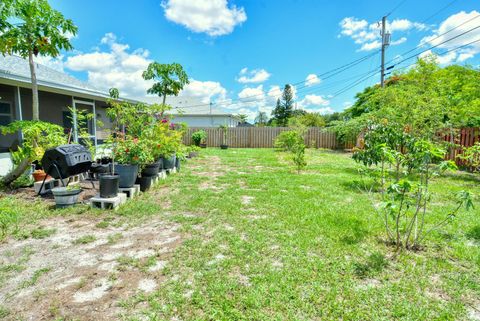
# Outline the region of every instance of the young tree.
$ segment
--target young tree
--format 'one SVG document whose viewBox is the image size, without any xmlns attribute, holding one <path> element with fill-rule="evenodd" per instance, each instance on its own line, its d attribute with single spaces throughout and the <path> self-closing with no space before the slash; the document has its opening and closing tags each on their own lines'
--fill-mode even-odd
<svg viewBox="0 0 480 321">
<path fill-rule="evenodd" d="M 255 119 L 255 124 L 258 126 L 265 126 L 269 120 L 266 112 L 259 111 Z"/>
<path fill-rule="evenodd" d="M 282 95 L 282 98 L 277 100 L 276 106 L 272 113 L 273 119 L 274 117 L 278 125 L 285 127 L 288 123 L 288 119 L 292 116 L 294 100 L 293 98 L 294 96 L 293 89 L 291 85 L 287 84 L 284 88 Z"/>
<path fill-rule="evenodd" d="M 4 8 L 0 8 L 0 51 L 3 55 L 10 54 L 17 54 L 24 58 L 28 58 L 29 62 L 32 84 L 32 120 L 39 120 L 39 110 L 38 89 L 34 59 L 34 57 L 39 55 L 54 57 L 59 55 L 61 50 L 70 50 L 73 48 L 70 42 L 69 37 L 77 34 L 77 28 L 70 19 L 65 19 L 63 15 L 58 11 L 50 7 L 49 3 L 45 0 L 30 0 L 2 1 Z"/>
<path fill-rule="evenodd" d="M 147 90 L 147 93 L 152 94 L 156 94 L 160 97 L 163 97 L 163 105 L 165 105 L 166 99 L 167 96 L 172 95 L 177 96 L 184 86 L 189 83 L 188 76 L 181 65 L 177 63 L 167 64 L 161 64 L 157 62 L 152 62 L 142 74 L 142 77 L 146 80 L 158 80 L 151 88 Z"/>
<path fill-rule="evenodd" d="M 246 123 L 248 119 L 248 115 L 244 114 L 239 114 L 235 116 L 239 119 L 240 123 Z"/>
</svg>

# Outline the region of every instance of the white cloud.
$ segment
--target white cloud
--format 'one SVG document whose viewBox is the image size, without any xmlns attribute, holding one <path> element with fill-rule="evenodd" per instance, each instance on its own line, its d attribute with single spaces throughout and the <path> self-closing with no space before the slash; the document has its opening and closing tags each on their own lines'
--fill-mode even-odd
<svg viewBox="0 0 480 321">
<path fill-rule="evenodd" d="M 105 52 L 92 52 L 94 53 L 81 54 L 74 56 L 68 57 L 65 65 L 69 69 L 76 71 L 92 71 L 97 72 L 113 67 L 116 63 L 116 58 L 114 54 Z"/>
<path fill-rule="evenodd" d="M 306 86 L 312 86 L 321 82 L 320 78 L 315 74 L 309 74 L 306 78 L 305 82 Z"/>
<path fill-rule="evenodd" d="M 240 83 L 260 83 L 264 82 L 270 78 L 271 74 L 269 73 L 264 69 L 257 69 L 249 71 L 248 68 L 244 68 L 240 71 L 239 75 L 241 76 L 236 80 Z"/>
<path fill-rule="evenodd" d="M 40 56 L 34 57 L 34 61 L 39 64 L 44 65 L 57 71 L 64 72 L 64 60 L 63 62 L 64 57 L 65 56 L 61 55 L 56 58 L 53 58 L 48 56 L 44 56 L 38 55 Z"/>
<path fill-rule="evenodd" d="M 343 36 L 350 37 L 356 44 L 360 45 L 359 51 L 368 51 L 380 48 L 381 46 L 381 39 L 380 32 L 381 28 L 378 23 L 370 23 L 363 19 L 361 20 L 354 17 L 345 17 L 340 23 L 341 30 L 339 37 Z M 420 30 L 426 29 L 426 25 L 419 23 L 410 21 L 406 19 L 396 19 L 390 22 L 387 22 L 386 30 L 393 34 L 397 32 L 405 32 L 413 29 Z M 391 41 L 391 45 L 397 45 L 405 42 L 408 38 L 402 37 L 398 40 Z"/>
<path fill-rule="evenodd" d="M 197 33 L 205 33 L 211 36 L 220 36 L 232 33 L 235 26 L 241 24 L 247 20 L 247 16 L 243 7 L 238 8 L 234 5 L 229 6 L 227 0 L 167 0 L 161 3 L 165 11 L 165 17 L 169 20 L 184 26 L 190 30 Z"/>
<path fill-rule="evenodd" d="M 298 102 L 298 107 L 305 110 L 309 112 L 318 112 L 322 114 L 328 114 L 333 112 L 333 109 L 328 105 L 330 105 L 330 101 L 323 96 L 319 95 L 311 94 L 310 95 L 306 95 L 303 99 Z"/>
<path fill-rule="evenodd" d="M 442 43 L 463 33 L 478 26 L 480 19 L 476 18 L 480 13 L 474 10 L 469 13 L 464 11 L 451 15 L 440 24 L 439 27 L 433 34 L 423 38 L 420 43 L 424 45 L 433 46 L 439 46 L 436 48 L 445 49 L 440 51 L 440 52 L 456 48 L 460 46 L 465 45 L 480 37 L 480 28 L 467 33 L 464 35 L 443 44 Z M 437 61 L 441 64 L 447 64 L 455 62 L 462 62 L 473 57 L 479 53 L 480 53 L 480 43 L 479 42 L 466 46 L 458 50 L 451 51 L 445 55 L 441 55 L 437 57 Z M 426 56 L 427 53 L 432 53 L 429 51 L 421 56 Z M 455 28 L 452 32 L 448 32 Z"/>
<path fill-rule="evenodd" d="M 185 86 L 183 90 L 181 91 L 180 96 L 191 97 L 195 97 L 199 99 L 203 103 L 210 103 L 211 101 L 218 100 L 224 101 L 226 98 L 227 91 L 219 82 L 209 81 L 200 81 L 191 79 L 189 84 Z"/>
<path fill-rule="evenodd" d="M 320 95 L 310 94 L 311 95 L 306 95 L 303 100 L 302 99 L 299 103 L 302 108 L 306 108 L 310 106 L 327 106 L 331 103 L 330 102 L 329 100 Z"/>
<path fill-rule="evenodd" d="M 142 73 L 151 61 L 148 57 L 149 51 L 142 49 L 138 49 L 132 52 L 129 51 L 129 45 L 119 43 L 116 36 L 111 33 L 107 33 L 101 40 L 101 44 L 105 51 L 98 47 L 94 52 L 86 53 L 78 53 L 72 56 L 68 57 L 65 63 L 65 67 L 71 70 L 82 72 L 87 72 L 88 78 L 88 82 L 97 88 L 105 91 L 113 87 L 118 88 L 122 96 L 137 97 L 141 97 L 146 95 L 146 90 L 151 87 L 153 81 L 145 81 L 142 77 Z"/>
<path fill-rule="evenodd" d="M 255 103 L 261 102 L 265 100 L 265 93 L 263 89 L 263 85 L 260 85 L 256 87 L 247 87 L 242 90 L 238 93 L 238 97 L 243 101 L 241 102 L 250 103 L 252 102 Z"/>
<path fill-rule="evenodd" d="M 276 85 L 272 85 L 274 86 L 271 86 L 267 94 L 268 98 L 270 103 L 274 103 L 278 100 L 276 99 L 280 99 L 282 95 L 282 88 L 279 87 L 281 86 Z"/>
</svg>

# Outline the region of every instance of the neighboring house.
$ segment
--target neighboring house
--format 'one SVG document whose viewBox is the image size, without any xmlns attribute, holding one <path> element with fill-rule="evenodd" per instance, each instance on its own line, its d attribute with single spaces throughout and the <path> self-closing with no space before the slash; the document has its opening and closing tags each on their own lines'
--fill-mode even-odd
<svg viewBox="0 0 480 321">
<path fill-rule="evenodd" d="M 109 94 L 64 73 L 37 63 L 36 67 L 39 90 L 39 108 L 40 120 L 51 122 L 62 126 L 68 131 L 72 130 L 72 138 L 76 140 L 76 124 L 72 124 L 69 107 L 87 110 L 93 113 L 94 119 L 88 123 L 88 131 L 92 140 L 96 144 L 106 138 L 111 123 L 106 115 L 107 101 Z M 30 71 L 28 61 L 18 56 L 8 56 L 4 57 L 0 55 L 0 125 L 6 125 L 15 120 L 32 120 L 32 97 Z M 17 145 L 21 139 L 20 135 L 0 135 L 0 152 L 9 150 Z M 104 128 L 96 128 L 97 119 L 104 124 Z"/>
<path fill-rule="evenodd" d="M 218 127 L 222 125 L 226 125 L 229 127 L 235 127 L 240 123 L 236 116 L 230 113 L 226 113 L 213 107 L 208 104 L 206 104 L 196 97 L 189 97 L 179 96 L 177 97 L 168 97 L 165 103 L 172 107 L 172 110 L 167 111 L 166 114 L 170 115 L 173 122 L 179 123 L 180 122 L 186 123 L 190 127 Z M 161 98 L 157 97 L 144 97 L 143 100 L 150 104 L 157 103 L 161 103 Z"/>
</svg>

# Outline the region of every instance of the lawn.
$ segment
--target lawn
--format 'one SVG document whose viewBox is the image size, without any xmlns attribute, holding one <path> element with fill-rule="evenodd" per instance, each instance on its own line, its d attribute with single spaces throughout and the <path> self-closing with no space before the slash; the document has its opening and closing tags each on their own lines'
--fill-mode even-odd
<svg viewBox="0 0 480 321">
<path fill-rule="evenodd" d="M 2 208 L 15 208 L 20 215 L 20 227 L 0 249 L 4 264 L 0 267 L 0 288 L 8 285 L 7 278 L 14 277 L 22 267 L 5 264 L 9 247 L 26 240 L 47 240 L 56 236 L 65 227 L 48 224 L 64 218 L 71 224 L 94 224 L 91 231 L 71 240 L 69 252 L 101 246 L 110 246 L 132 230 L 138 233 L 155 231 L 152 227 L 172 227 L 168 233 L 177 233 L 180 240 L 173 245 L 161 269 L 151 269 L 162 253 L 136 258 L 121 256 L 110 274 L 105 292 L 118 290 L 117 285 L 127 273 L 136 282 L 143 274 L 157 281 L 160 285 L 153 290 L 144 287 L 127 295 L 109 296 L 110 306 L 116 306 L 115 314 L 125 320 L 432 320 L 480 320 L 480 223 L 478 206 L 470 212 L 461 212 L 455 220 L 444 229 L 429 236 L 422 251 L 396 254 L 393 248 L 384 243 L 382 223 L 375 212 L 367 195 L 359 191 L 355 182 L 360 179 L 356 164 L 348 154 L 317 150 L 307 150 L 308 167 L 297 175 L 286 154 L 267 149 L 206 149 L 200 157 L 184 163 L 181 173 L 173 175 L 152 190 L 114 212 L 105 213 L 82 206 L 64 210 L 50 210 L 44 202 L 33 202 L 5 195 L 0 200 Z M 436 193 L 429 218 L 439 218 L 454 206 L 454 193 L 464 189 L 477 192 L 479 177 L 459 172 L 435 180 L 432 188 Z M 62 301 L 53 304 L 45 291 L 41 298 L 52 319 L 83 317 L 74 307 L 74 303 Z M 43 278 L 55 277 L 55 264 L 45 262 L 46 266 L 39 267 L 23 284 L 27 287 Z M 80 280 L 69 293 L 74 293 L 87 283 L 99 283 L 94 277 Z M 8 318 L 12 317 L 14 309 L 8 302 L 0 310 Z M 37 233 L 45 238 L 35 239 L 38 224 L 45 230 L 56 228 L 56 233 Z M 148 247 L 151 238 L 142 237 L 141 246 Z M 29 256 L 22 252 L 23 265 L 28 265 Z"/>
</svg>

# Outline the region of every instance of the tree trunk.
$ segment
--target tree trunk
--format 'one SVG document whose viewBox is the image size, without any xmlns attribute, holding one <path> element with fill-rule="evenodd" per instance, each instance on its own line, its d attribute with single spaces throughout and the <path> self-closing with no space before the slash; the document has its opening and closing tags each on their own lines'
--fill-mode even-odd
<svg viewBox="0 0 480 321">
<path fill-rule="evenodd" d="M 32 86 L 32 120 L 37 121 L 39 120 L 39 107 L 38 88 L 36 74 L 35 68 L 35 64 L 33 58 L 33 52 L 29 50 L 29 63 L 31 76 Z"/>
<path fill-rule="evenodd" d="M 21 176 L 27 170 L 31 163 L 29 158 L 26 158 L 21 161 L 19 165 L 6 175 L 3 180 L 3 185 L 8 186 Z"/>
</svg>

